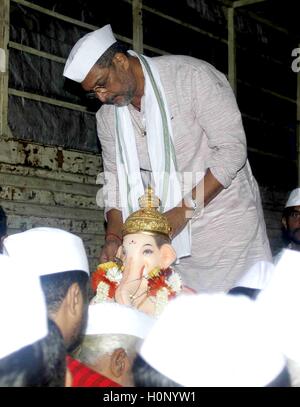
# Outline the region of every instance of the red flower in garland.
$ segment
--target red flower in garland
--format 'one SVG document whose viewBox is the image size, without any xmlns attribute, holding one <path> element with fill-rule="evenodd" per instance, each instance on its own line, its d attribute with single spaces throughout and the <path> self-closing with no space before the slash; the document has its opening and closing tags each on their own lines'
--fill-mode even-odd
<svg viewBox="0 0 300 407">
<path fill-rule="evenodd" d="M 99 265 L 96 270 L 92 275 L 91 280 L 91 285 L 94 292 L 96 292 L 99 284 L 102 282 L 108 285 L 109 288 L 108 295 L 109 298 L 113 298 L 118 285 L 119 285 L 119 281 L 121 276 L 121 270 L 119 269 L 117 264 L 113 262 L 108 262 Z M 113 278 L 111 274 L 108 273 L 112 270 L 119 274 L 119 278 L 116 279 L 116 276 Z"/>
<path fill-rule="evenodd" d="M 168 282 L 168 278 L 173 272 L 173 271 L 169 266 L 169 268 L 161 270 L 158 275 L 148 279 L 148 292 L 149 296 L 156 296 L 158 291 L 162 289 L 162 288 L 166 288 L 168 291 L 168 297 L 171 298 L 176 296 L 176 292 L 172 290 Z"/>
</svg>

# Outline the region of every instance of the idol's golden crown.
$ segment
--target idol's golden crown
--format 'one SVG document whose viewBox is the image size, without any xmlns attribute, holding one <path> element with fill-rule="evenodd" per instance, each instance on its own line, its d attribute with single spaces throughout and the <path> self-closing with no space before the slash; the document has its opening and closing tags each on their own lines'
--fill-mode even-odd
<svg viewBox="0 0 300 407">
<path fill-rule="evenodd" d="M 160 204 L 159 198 L 154 195 L 151 187 L 148 187 L 144 195 L 139 198 L 139 203 L 140 209 L 130 215 L 126 220 L 123 226 L 123 231 L 122 229 L 123 236 L 130 234 L 139 233 L 144 233 L 159 234 L 164 235 L 170 238 L 171 232 L 171 227 L 167 219 L 164 215 L 159 212 L 158 208 Z"/>
</svg>

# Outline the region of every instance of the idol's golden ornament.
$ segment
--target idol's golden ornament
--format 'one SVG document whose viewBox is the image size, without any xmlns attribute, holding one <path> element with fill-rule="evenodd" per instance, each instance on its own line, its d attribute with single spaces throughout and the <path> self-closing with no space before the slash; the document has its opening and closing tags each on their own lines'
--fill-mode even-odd
<svg viewBox="0 0 300 407">
<path fill-rule="evenodd" d="M 126 220 L 123 226 L 122 232 L 123 236 L 130 234 L 140 233 L 153 234 L 158 234 L 163 235 L 170 239 L 172 229 L 167 219 L 163 214 L 159 212 L 158 208 L 160 204 L 159 198 L 154 195 L 151 187 L 147 187 L 145 194 L 139 198 L 139 203 L 140 209 L 132 213 Z"/>
</svg>

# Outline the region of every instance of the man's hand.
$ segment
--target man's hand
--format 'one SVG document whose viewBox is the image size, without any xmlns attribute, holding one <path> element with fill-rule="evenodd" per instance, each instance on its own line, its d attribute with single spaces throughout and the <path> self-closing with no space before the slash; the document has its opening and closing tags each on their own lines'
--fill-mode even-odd
<svg viewBox="0 0 300 407">
<path fill-rule="evenodd" d="M 116 256 L 118 250 L 121 245 L 121 241 L 120 241 L 116 239 L 108 239 L 110 240 L 106 240 L 102 248 L 102 250 L 100 256 L 100 263 L 104 263 L 109 261 L 113 261 Z"/>
<path fill-rule="evenodd" d="M 168 211 L 163 214 L 167 217 L 167 218 L 172 228 L 171 235 L 172 240 L 175 236 L 176 236 L 183 230 L 191 216 L 191 212 L 193 212 L 194 211 L 184 206 L 181 207 L 175 207 Z"/>
</svg>

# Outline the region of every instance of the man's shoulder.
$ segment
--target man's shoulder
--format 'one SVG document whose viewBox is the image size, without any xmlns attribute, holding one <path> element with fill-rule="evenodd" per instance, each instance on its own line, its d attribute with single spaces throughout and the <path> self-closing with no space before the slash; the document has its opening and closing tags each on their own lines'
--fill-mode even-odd
<svg viewBox="0 0 300 407">
<path fill-rule="evenodd" d="M 213 72 L 219 71 L 215 67 L 208 62 L 191 56 L 181 55 L 165 55 L 161 56 L 153 57 L 152 59 L 158 67 L 168 67 L 173 66 L 178 67 L 182 67 L 186 69 L 198 69 L 206 71 L 215 71 Z"/>
<path fill-rule="evenodd" d="M 167 55 L 163 56 L 155 57 L 153 59 L 161 75 L 167 80 L 175 80 L 175 78 L 182 80 L 182 78 L 188 79 L 190 76 L 194 81 L 196 77 L 198 81 L 202 80 L 208 83 L 209 82 L 215 83 L 220 81 L 226 84 L 227 80 L 224 74 L 212 65 L 206 61 L 189 56 L 179 55 Z"/>
</svg>

